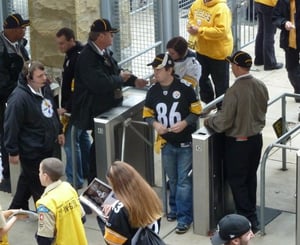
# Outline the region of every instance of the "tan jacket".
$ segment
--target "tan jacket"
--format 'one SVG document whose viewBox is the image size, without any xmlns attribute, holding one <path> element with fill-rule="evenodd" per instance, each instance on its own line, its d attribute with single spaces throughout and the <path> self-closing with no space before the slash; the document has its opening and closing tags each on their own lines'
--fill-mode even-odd
<svg viewBox="0 0 300 245">
<path fill-rule="evenodd" d="M 265 117 L 267 110 L 267 103 L 269 98 L 267 89 L 263 82 L 255 78 L 250 73 L 237 78 L 234 84 L 229 88 L 225 94 L 221 110 L 212 117 L 207 120 L 208 126 L 217 132 L 225 132 L 226 136 L 237 137 L 247 137 L 255 135 L 261 132 L 265 125 Z"/>
</svg>

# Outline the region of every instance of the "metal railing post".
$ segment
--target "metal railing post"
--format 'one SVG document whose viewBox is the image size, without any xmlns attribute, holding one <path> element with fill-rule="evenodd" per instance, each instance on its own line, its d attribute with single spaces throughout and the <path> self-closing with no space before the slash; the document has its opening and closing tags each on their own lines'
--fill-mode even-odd
<svg viewBox="0 0 300 245">
<path fill-rule="evenodd" d="M 77 129 L 76 127 L 72 125 L 71 128 L 71 146 L 72 164 L 72 171 L 73 178 L 72 180 L 73 186 L 77 191 L 77 166 L 78 166 L 76 154 L 76 145 Z"/>
<path fill-rule="evenodd" d="M 265 222 L 264 218 L 265 200 L 265 171 L 266 163 L 269 153 L 274 147 L 278 147 L 293 150 L 299 150 L 299 148 L 291 147 L 286 146 L 285 143 L 283 145 L 279 143 L 287 142 L 285 141 L 294 133 L 299 130 L 300 130 L 300 124 L 299 124 L 287 132 L 278 139 L 273 143 L 268 146 L 265 151 L 261 160 L 261 174 L 260 179 L 261 177 L 260 188 L 260 225 L 261 229 L 260 230 L 262 235 L 265 235 Z"/>
<path fill-rule="evenodd" d="M 299 225 L 300 219 L 300 204 L 299 200 L 300 194 L 300 183 L 299 179 L 300 173 L 300 165 L 299 167 L 300 161 L 300 149 L 296 154 L 297 169 L 296 174 L 296 196 L 297 194 L 296 203 L 296 236 L 295 241 L 296 239 L 296 245 L 298 245 L 300 241 L 299 242 L 300 236 L 300 223 Z"/>
<path fill-rule="evenodd" d="M 284 135 L 287 131 L 286 122 L 286 95 L 285 95 L 283 96 L 282 97 L 281 103 L 282 117 L 282 132 Z M 286 163 L 286 149 L 284 148 L 282 148 L 282 166 L 281 170 L 285 171 L 287 170 Z M 286 144 L 287 141 L 281 142 L 285 144 Z"/>
</svg>

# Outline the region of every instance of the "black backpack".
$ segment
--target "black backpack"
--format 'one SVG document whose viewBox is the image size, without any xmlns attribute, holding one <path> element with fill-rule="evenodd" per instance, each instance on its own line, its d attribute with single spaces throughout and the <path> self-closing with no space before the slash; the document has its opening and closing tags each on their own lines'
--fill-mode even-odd
<svg viewBox="0 0 300 245">
<path fill-rule="evenodd" d="M 156 233 L 151 229 L 147 227 L 143 228 L 140 228 L 137 232 L 135 236 L 136 236 L 136 239 L 133 239 L 131 245 L 166 245 L 166 243 L 161 239 L 157 233 Z"/>
</svg>

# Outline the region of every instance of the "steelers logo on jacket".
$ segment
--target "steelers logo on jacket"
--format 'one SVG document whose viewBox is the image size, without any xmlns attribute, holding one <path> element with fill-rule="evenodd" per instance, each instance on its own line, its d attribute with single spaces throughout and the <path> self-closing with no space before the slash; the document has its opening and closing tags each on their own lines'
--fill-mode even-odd
<svg viewBox="0 0 300 245">
<path fill-rule="evenodd" d="M 41 104 L 41 106 L 42 112 L 45 117 L 50 118 L 52 117 L 54 112 L 52 103 L 51 102 L 51 101 L 45 98 L 44 98 Z"/>
</svg>

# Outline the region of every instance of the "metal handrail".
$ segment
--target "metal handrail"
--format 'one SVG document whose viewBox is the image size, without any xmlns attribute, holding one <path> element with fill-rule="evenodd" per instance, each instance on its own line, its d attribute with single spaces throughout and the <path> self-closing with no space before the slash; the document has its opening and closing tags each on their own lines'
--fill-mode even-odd
<svg viewBox="0 0 300 245">
<path fill-rule="evenodd" d="M 159 41 L 157 42 L 145 49 L 144 49 L 140 52 L 136 53 L 136 54 L 129 57 L 119 62 L 118 63 L 119 66 L 121 66 L 131 61 L 137 57 L 138 57 L 157 47 L 161 45 L 162 43 L 162 41 Z"/>
<path fill-rule="evenodd" d="M 300 98 L 300 94 L 287 93 L 283 93 L 268 101 L 268 106 L 272 105 L 279 100 L 281 100 L 282 131 L 283 135 L 274 142 L 269 145 L 265 150 L 262 158 L 261 159 L 261 168 L 260 199 L 260 228 L 261 235 L 265 235 L 265 222 L 264 218 L 265 200 L 265 172 L 266 162 L 268 158 L 270 151 L 275 147 L 282 148 L 282 170 L 287 170 L 286 165 L 286 149 L 295 150 L 299 148 L 291 147 L 285 145 L 291 135 L 300 129 L 300 124 L 297 125 L 292 129 L 288 131 L 286 125 L 286 97 Z"/>
<path fill-rule="evenodd" d="M 265 173 L 266 161 L 271 150 L 275 147 L 282 147 L 283 149 L 298 150 L 300 149 L 298 148 L 292 147 L 288 147 L 284 145 L 288 138 L 294 133 L 298 130 L 300 129 L 300 124 L 299 124 L 287 132 L 279 138 L 273 143 L 270 144 L 266 149 L 261 160 L 261 173 L 260 194 L 260 224 L 261 228 L 260 230 L 262 235 L 265 235 L 265 222 L 264 218 L 265 200 Z M 279 143 L 284 143 L 283 145 Z"/>
</svg>

